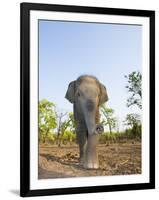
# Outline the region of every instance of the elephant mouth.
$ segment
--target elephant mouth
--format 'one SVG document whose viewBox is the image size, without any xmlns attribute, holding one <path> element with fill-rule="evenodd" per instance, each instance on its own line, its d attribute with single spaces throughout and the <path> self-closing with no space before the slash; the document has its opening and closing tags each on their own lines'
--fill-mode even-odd
<svg viewBox="0 0 159 200">
<path fill-rule="evenodd" d="M 97 124 L 95 130 L 95 134 L 102 134 L 104 132 L 104 128 L 102 124 Z"/>
</svg>

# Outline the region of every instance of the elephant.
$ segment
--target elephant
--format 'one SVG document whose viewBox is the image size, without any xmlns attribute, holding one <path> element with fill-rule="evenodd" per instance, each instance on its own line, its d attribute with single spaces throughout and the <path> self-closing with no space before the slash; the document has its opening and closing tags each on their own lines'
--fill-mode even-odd
<svg viewBox="0 0 159 200">
<path fill-rule="evenodd" d="M 107 89 L 106 88 L 96 77 L 89 75 L 82 75 L 75 80 L 69 83 L 69 84 L 65 97 L 69 102 L 73 104 L 73 110 L 76 127 L 77 141 L 77 142 L 79 146 L 79 152 L 80 156 L 79 158 L 80 162 L 84 168 L 89 169 L 97 169 L 99 168 L 99 164 L 97 148 L 99 138 L 99 134 L 103 132 L 104 130 L 103 126 L 100 123 L 100 121 L 99 106 L 108 101 Z"/>
</svg>

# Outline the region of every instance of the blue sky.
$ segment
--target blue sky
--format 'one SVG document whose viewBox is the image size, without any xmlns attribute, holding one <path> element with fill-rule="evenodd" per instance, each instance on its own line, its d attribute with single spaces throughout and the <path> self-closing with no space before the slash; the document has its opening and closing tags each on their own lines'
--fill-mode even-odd
<svg viewBox="0 0 159 200">
<path fill-rule="evenodd" d="M 135 107 L 131 108 L 126 108 L 126 100 L 129 95 L 125 87 L 128 81 L 123 77 L 133 71 L 141 71 L 142 57 L 142 26 L 130 25 L 105 24 L 91 23 L 63 22 L 39 20 L 39 100 L 45 98 L 56 103 L 59 110 L 66 111 L 72 111 L 72 104 L 67 101 L 64 97 L 69 83 L 74 80 L 79 76 L 83 74 L 88 74 L 96 76 L 107 88 L 109 99 L 108 106 L 115 110 L 115 114 L 121 122 L 128 113 L 135 112 L 140 113 L 139 109 Z"/>
</svg>

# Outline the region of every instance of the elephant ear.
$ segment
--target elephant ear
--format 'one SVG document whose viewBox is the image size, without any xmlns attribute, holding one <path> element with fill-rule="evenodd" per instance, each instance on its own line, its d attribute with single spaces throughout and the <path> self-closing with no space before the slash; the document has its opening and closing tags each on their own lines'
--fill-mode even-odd
<svg viewBox="0 0 159 200">
<path fill-rule="evenodd" d="M 72 103 L 74 103 L 75 99 L 75 85 L 76 81 L 71 81 L 73 82 L 70 82 L 66 93 L 65 98 L 71 102 Z"/>
<path fill-rule="evenodd" d="M 100 92 L 99 105 L 101 105 L 107 101 L 108 101 L 108 96 L 106 87 L 102 84 L 100 82 Z"/>
</svg>

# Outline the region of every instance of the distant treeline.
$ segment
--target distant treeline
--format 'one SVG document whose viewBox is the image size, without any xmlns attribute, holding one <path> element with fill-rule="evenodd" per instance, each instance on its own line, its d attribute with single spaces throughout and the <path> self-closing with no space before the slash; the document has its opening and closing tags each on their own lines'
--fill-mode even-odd
<svg viewBox="0 0 159 200">
<path fill-rule="evenodd" d="M 76 141 L 76 137 L 75 130 L 76 124 L 74 120 L 73 113 L 62 112 L 58 112 L 57 113 L 55 104 L 45 99 L 39 102 L 39 141 L 42 143 L 47 143 L 56 144 L 59 146 L 62 144 L 71 144 Z M 124 128 L 124 130 L 119 131 L 119 123 L 117 117 L 114 116 L 114 110 L 110 108 L 107 108 L 105 104 L 100 107 L 101 121 L 102 125 L 103 124 L 105 130 L 109 130 L 110 131 L 106 131 L 100 135 L 99 136 L 99 142 L 103 144 L 103 143 L 118 142 L 123 142 L 123 140 L 133 139 L 137 139 L 140 140 L 141 138 L 141 122 L 140 117 L 138 114 L 130 113 L 132 114 L 127 114 L 125 119 L 122 124 Z"/>
</svg>

